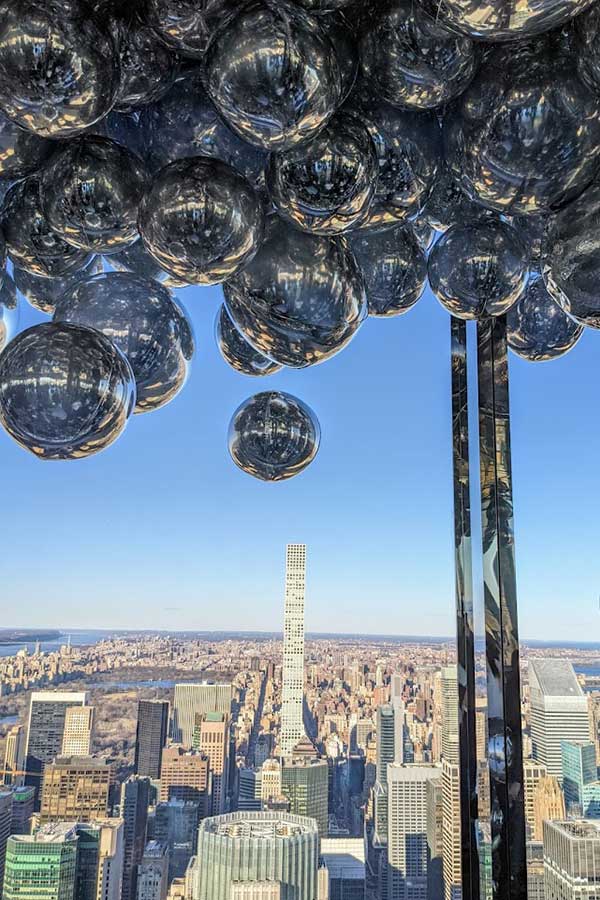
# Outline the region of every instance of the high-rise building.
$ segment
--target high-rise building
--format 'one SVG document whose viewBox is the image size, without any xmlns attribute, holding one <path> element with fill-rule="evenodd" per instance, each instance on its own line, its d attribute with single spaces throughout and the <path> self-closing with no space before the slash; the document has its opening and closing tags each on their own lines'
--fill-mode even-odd
<svg viewBox="0 0 600 900">
<path fill-rule="evenodd" d="M 34 835 L 12 836 L 8 839 L 3 894 L 3 900 L 67 900 L 74 900 L 78 841 L 76 829 L 74 823 L 56 823 L 41 827 Z"/>
<path fill-rule="evenodd" d="M 427 781 L 426 789 L 427 807 L 427 845 L 428 849 L 427 866 L 427 894 L 428 900 L 444 900 L 443 861 L 443 797 L 442 782 L 440 778 Z"/>
<path fill-rule="evenodd" d="M 321 859 L 328 871 L 329 891 L 329 900 L 365 900 L 366 876 L 365 851 L 365 844 L 362 838 L 335 837 L 321 839 Z"/>
<path fill-rule="evenodd" d="M 445 900 L 461 900 L 462 894 L 462 870 L 461 866 L 462 856 L 461 833 L 460 798 L 460 772 L 458 763 L 451 762 L 443 756 L 442 761 L 442 798 L 443 838 L 443 868 L 444 896 Z"/>
<path fill-rule="evenodd" d="M 40 817 L 40 823 L 67 821 L 87 822 L 91 820 L 104 818 L 108 815 L 110 790 L 113 782 L 113 770 L 111 764 L 105 759 L 100 759 L 88 756 L 74 756 L 66 757 L 58 756 L 54 762 L 46 765 L 43 778 Z"/>
<path fill-rule="evenodd" d="M 123 783 L 121 787 L 120 812 L 124 823 L 124 838 L 122 900 L 135 900 L 137 891 L 137 870 L 142 858 L 146 841 L 146 835 L 148 812 L 150 801 L 150 784 L 147 778 L 132 776 Z"/>
<path fill-rule="evenodd" d="M 600 822 L 588 820 L 574 820 L 548 822 L 544 824 L 543 844 L 544 860 L 544 884 L 545 900 L 597 900 L 600 893 Z"/>
<path fill-rule="evenodd" d="M 160 779 L 162 751 L 166 744 L 168 733 L 169 711 L 169 705 L 167 701 L 140 699 L 138 703 L 134 769 L 136 774 L 154 779 Z"/>
<path fill-rule="evenodd" d="M 269 800 L 280 796 L 282 792 L 282 776 L 281 763 L 276 759 L 269 759 L 264 762 L 261 769 L 260 793 L 263 809 Z"/>
<path fill-rule="evenodd" d="M 589 720 L 587 700 L 577 679 L 571 663 L 565 659 L 542 658 L 529 660 L 532 754 L 534 759 L 546 765 L 548 774 L 562 780 L 562 741 L 589 741 Z"/>
<path fill-rule="evenodd" d="M 563 789 L 567 812 L 571 815 L 586 818 L 600 818 L 600 785 L 596 764 L 596 753 L 595 744 L 590 741 L 584 742 L 562 741 L 562 759 Z"/>
<path fill-rule="evenodd" d="M 138 867 L 137 882 L 137 900 L 166 900 L 168 889 L 168 848 L 156 841 L 149 841 L 146 847 L 141 861 Z"/>
<path fill-rule="evenodd" d="M 76 823 L 75 828 L 78 836 L 77 849 L 77 864 L 75 884 L 75 900 L 120 900 L 123 874 L 123 820 L 116 818 L 84 823 Z"/>
<path fill-rule="evenodd" d="M 565 819 L 565 806 L 564 795 L 561 789 L 557 778 L 549 774 L 539 780 L 534 796 L 534 834 L 532 838 L 536 841 L 543 840 L 544 828 L 544 822 Z"/>
<path fill-rule="evenodd" d="M 375 829 L 374 842 L 377 847 L 384 847 L 387 841 L 388 802 L 387 785 L 387 766 L 393 762 L 404 763 L 404 707 L 403 703 L 381 705 L 377 709 L 376 727 L 377 739 L 376 764 L 376 781 L 374 793 L 375 817 Z"/>
<path fill-rule="evenodd" d="M 544 765 L 533 760 L 523 760 L 524 784 L 524 797 L 527 840 L 539 842 L 542 838 L 540 833 L 539 837 L 535 837 L 535 799 L 537 787 L 541 779 L 547 776 L 547 769 Z"/>
<path fill-rule="evenodd" d="M 304 620 L 305 598 L 306 544 L 288 544 L 286 551 L 286 564 L 284 630 L 282 699 L 281 718 L 281 754 L 285 756 L 291 754 L 295 746 L 305 735 L 303 720 L 304 674 Z"/>
<path fill-rule="evenodd" d="M 192 748 L 196 716 L 201 716 L 208 712 L 220 712 L 230 715 L 233 692 L 233 686 L 229 683 L 205 683 L 187 683 L 175 685 L 172 715 L 172 739 L 174 743 L 181 744 L 187 748 Z"/>
<path fill-rule="evenodd" d="M 62 753 L 66 712 L 69 707 L 87 705 L 87 692 L 51 691 L 34 691 L 31 695 L 28 724 L 25 767 L 26 771 L 26 783 L 37 788 L 38 792 L 36 799 L 38 805 L 44 766 Z"/>
<path fill-rule="evenodd" d="M 388 900 L 427 900 L 427 864 L 428 856 L 427 833 L 427 785 L 429 781 L 441 778 L 440 767 L 426 765 L 390 763 L 387 768 L 388 794 L 388 831 L 387 854 Z"/>
<path fill-rule="evenodd" d="M 528 841 L 526 845 L 527 890 L 527 900 L 545 900 L 544 877 L 543 846 L 543 842 L 539 841 Z"/>
<path fill-rule="evenodd" d="M 442 667 L 441 686 L 442 718 L 441 749 L 442 758 L 447 760 L 451 763 L 459 764 L 458 715 L 458 686 L 457 665 Z"/>
<path fill-rule="evenodd" d="M 232 900 L 281 900 L 281 886 L 280 882 L 265 882 L 252 883 L 244 882 L 233 883 L 230 896 Z"/>
<path fill-rule="evenodd" d="M 207 815 L 209 807 L 209 760 L 205 753 L 186 748 L 181 745 L 173 745 L 164 749 L 162 756 L 159 800 L 164 802 L 174 799 L 193 801 L 200 805 L 202 817 Z"/>
<path fill-rule="evenodd" d="M 34 813 L 35 805 L 35 787 L 22 785 L 12 788 L 12 815 L 10 832 L 12 835 L 31 834 L 32 817 Z"/>
<path fill-rule="evenodd" d="M 3 783 L 8 786 L 19 785 L 23 784 L 24 779 L 25 749 L 25 740 L 26 736 L 24 726 L 16 724 L 10 728 L 6 736 L 4 771 Z"/>
<path fill-rule="evenodd" d="M 66 708 L 61 756 L 88 756 L 91 752 L 93 725 L 95 708 L 90 706 L 74 706 Z"/>
<path fill-rule="evenodd" d="M 281 897 L 297 900 L 316 900 L 319 856 L 319 836 L 314 820 L 287 813 L 261 812 L 237 812 L 206 819 L 201 823 L 198 834 L 197 871 L 193 900 L 231 900 L 232 885 L 240 883 L 274 882 L 281 884 Z"/>
<path fill-rule="evenodd" d="M 237 809 L 241 811 L 259 811 L 261 808 L 261 791 L 262 775 L 260 769 L 249 767 L 243 767 L 238 770 L 237 776 L 238 786 Z"/>
<path fill-rule="evenodd" d="M 169 855 L 169 881 L 184 876 L 188 865 L 195 852 L 198 827 L 200 816 L 200 808 L 198 802 L 173 799 L 168 802 L 161 802 L 157 804 L 154 820 L 154 827 L 153 838 L 168 847 Z"/>
<path fill-rule="evenodd" d="M 194 739 L 194 748 L 205 754 L 209 761 L 211 783 L 210 788 L 210 815 L 218 815 L 226 811 L 228 788 L 229 756 L 229 718 L 226 713 L 214 712 L 209 712 L 196 717 L 196 725 Z"/>
<path fill-rule="evenodd" d="M 281 794 L 288 800 L 290 813 L 311 818 L 317 822 L 318 829 L 321 836 L 326 836 L 328 829 L 328 782 L 329 768 L 326 760 L 319 759 L 315 757 L 294 757 L 284 759 L 281 772 Z"/>
<path fill-rule="evenodd" d="M 6 853 L 8 840 L 11 833 L 12 814 L 13 798 L 12 791 L 8 790 L 0 791 L 0 888 L 3 883 Z"/>
</svg>

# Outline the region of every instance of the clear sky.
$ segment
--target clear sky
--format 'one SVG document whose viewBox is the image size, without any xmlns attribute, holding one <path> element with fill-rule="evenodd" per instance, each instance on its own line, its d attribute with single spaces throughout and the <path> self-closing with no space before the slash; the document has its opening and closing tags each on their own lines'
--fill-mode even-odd
<svg viewBox="0 0 600 900">
<path fill-rule="evenodd" d="M 344 352 L 324 364 L 302 371 L 285 371 L 266 379 L 252 379 L 233 372 L 220 358 L 213 339 L 213 323 L 222 296 L 219 288 L 188 288 L 177 293 L 192 317 L 198 349 L 188 386 L 166 409 L 132 418 L 122 438 L 103 453 L 81 462 L 40 462 L 0 433 L 0 463 L 4 483 L 1 527 L 4 626 L 115 627 L 178 629 L 277 629 L 281 628 L 285 543 L 299 540 L 308 544 L 307 628 L 312 631 L 448 635 L 454 630 L 454 594 L 451 473 L 448 317 L 429 292 L 408 315 L 388 320 L 368 320 Z M 526 638 L 599 640 L 600 567 L 598 513 L 600 494 L 600 335 L 587 331 L 575 350 L 562 360 L 533 366 L 511 357 L 517 559 L 521 633 Z M 297 395 L 316 410 L 322 429 L 322 446 L 314 463 L 300 477 L 281 484 L 264 484 L 240 472 L 229 458 L 225 439 L 230 415 L 243 399 L 264 389 L 282 389 Z M 20 328 L 43 318 L 23 304 Z"/>
</svg>

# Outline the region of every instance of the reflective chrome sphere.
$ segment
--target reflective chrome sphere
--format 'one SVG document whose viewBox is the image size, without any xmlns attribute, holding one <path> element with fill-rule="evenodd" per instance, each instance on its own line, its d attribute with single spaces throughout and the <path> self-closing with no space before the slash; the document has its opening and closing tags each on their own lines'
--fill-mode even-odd
<svg viewBox="0 0 600 900">
<path fill-rule="evenodd" d="M 341 114 L 336 116 L 310 141 L 281 152 L 271 154 L 267 175 L 267 185 L 269 194 L 281 216 L 301 229 L 318 234 L 334 234 L 343 232 L 359 222 L 368 209 L 376 189 L 378 173 L 378 159 L 374 144 L 367 129 L 354 117 Z"/>
<path fill-rule="evenodd" d="M 534 214 L 558 208 L 578 194 L 592 178 L 600 162 L 600 100 L 579 81 L 572 55 L 560 51 L 555 40 L 545 38 L 535 42 L 494 50 L 487 57 L 475 81 L 460 98 L 458 111 L 445 119 L 444 134 L 449 162 L 463 189 L 485 206 L 507 214 Z"/>
<path fill-rule="evenodd" d="M 39 183 L 37 177 L 31 176 L 23 181 L 16 183 L 8 192 L 1 211 L 3 229 L 9 254 L 15 265 L 33 274 L 45 277 L 60 277 L 80 269 L 89 261 L 89 253 L 67 243 L 52 230 L 46 217 L 41 210 Z"/>
<path fill-rule="evenodd" d="M 596 180 L 581 196 L 558 214 L 546 237 L 542 255 L 542 272 L 548 291 L 565 312 L 579 323 L 600 329 L 600 181 Z"/>
<path fill-rule="evenodd" d="M 468 197 L 461 188 L 460 184 L 446 165 L 442 164 L 439 168 L 432 186 L 422 209 L 422 217 L 437 231 L 445 231 L 454 224 L 461 224 L 470 223 L 483 217 L 496 215 L 492 212 Z"/>
<path fill-rule="evenodd" d="M 48 315 L 53 315 L 57 300 L 79 279 L 102 272 L 102 258 L 95 256 L 80 270 L 67 274 L 63 277 L 54 278 L 42 277 L 15 266 L 13 273 L 16 286 L 18 290 L 25 298 L 31 306 Z"/>
<path fill-rule="evenodd" d="M 317 418 L 310 408 L 293 396 L 282 392 L 262 392 L 246 400 L 235 412 L 230 423 L 228 438 L 229 451 L 236 465 L 248 474 L 265 481 L 279 481 L 293 477 L 305 469 L 316 456 L 320 441 L 320 428 Z"/>
<path fill-rule="evenodd" d="M 420 246 L 424 251 L 428 251 L 431 247 L 435 239 L 435 230 L 424 217 L 419 217 L 419 218 L 410 222 L 410 227 L 415 235 Z"/>
<path fill-rule="evenodd" d="M 351 237 L 351 245 L 364 277 L 366 288 L 369 316 L 389 316 L 398 315 L 405 312 L 415 304 L 423 293 L 427 276 L 427 264 L 425 255 L 411 227 L 401 227 L 375 232 L 370 231 L 358 232 Z"/>
<path fill-rule="evenodd" d="M 115 25 L 115 40 L 119 49 L 120 71 L 120 81 L 115 108 L 124 111 L 130 111 L 156 101 L 166 94 L 175 79 L 177 71 L 177 60 L 156 34 L 143 20 L 141 16 L 134 12 L 118 20 Z"/>
<path fill-rule="evenodd" d="M 85 129 L 106 114 L 114 104 L 119 78 L 119 64 L 115 45 L 111 37 L 91 12 L 87 4 L 76 0 L 0 0 L 0 107 L 15 122 L 42 137 L 68 137 Z"/>
<path fill-rule="evenodd" d="M 344 238 L 318 237 L 296 230 L 280 221 L 271 222 L 263 245 L 249 266 L 224 286 L 227 308 L 234 322 L 253 346 L 281 365 L 303 367 L 323 361 L 341 350 L 354 335 L 367 314 L 364 281 L 354 256 Z"/>
<path fill-rule="evenodd" d="M 0 112 L 0 178 L 17 179 L 37 171 L 50 155 L 55 146 L 52 142 L 30 133 L 17 125 Z"/>
<path fill-rule="evenodd" d="M 483 221 L 470 225 L 456 225 L 450 228 L 433 247 L 429 255 L 428 272 L 430 286 L 436 296 L 452 315 L 464 319 L 473 319 L 485 316 L 497 316 L 507 311 L 522 293 L 527 281 L 527 267 L 525 250 L 513 228 L 502 222 Z"/>
<path fill-rule="evenodd" d="M 218 31 L 207 52 L 206 84 L 209 94 L 228 124 L 249 143 L 271 150 L 284 149 L 311 138 L 327 121 L 341 101 L 342 91 L 341 71 L 331 41 L 317 19 L 282 0 L 278 5 L 255 2 L 243 8 L 229 26 Z"/>
<path fill-rule="evenodd" d="M 164 405 L 174 398 L 185 384 L 193 348 L 190 326 L 180 308 L 173 302 L 170 292 L 155 281 L 128 273 L 112 272 L 79 279 L 57 302 L 53 320 L 94 328 L 106 335 L 128 359 L 135 377 L 137 397 L 135 412 L 152 411 Z"/>
<path fill-rule="evenodd" d="M 583 326 L 579 325 L 563 311 L 548 293 L 541 277 L 536 277 L 530 280 L 525 291 L 507 313 L 507 341 L 510 348 L 519 356 L 531 362 L 551 360 L 564 355 L 577 343 L 583 332 Z"/>
<path fill-rule="evenodd" d="M 10 275 L 6 274 L 0 291 L 0 351 L 4 348 L 13 337 L 16 332 L 19 318 L 19 313 L 16 288 L 13 280 Z"/>
<path fill-rule="evenodd" d="M 141 204 L 139 226 L 146 248 L 162 268 L 177 278 L 196 284 L 214 284 L 231 277 L 251 260 L 258 248 L 262 237 L 264 217 L 261 201 L 248 182 L 232 168 L 214 159 L 199 157 L 173 162 L 161 170 Z"/>
<path fill-rule="evenodd" d="M 232 321 L 224 304 L 220 308 L 215 324 L 215 334 L 217 345 L 225 361 L 237 371 L 243 374 L 253 376 L 263 376 L 273 374 L 281 369 L 281 366 L 266 357 L 250 345 Z"/>
<path fill-rule="evenodd" d="M 461 94 L 473 78 L 478 64 L 478 54 L 470 38 L 450 30 L 415 3 L 404 0 L 397 0 L 382 11 L 375 10 L 362 36 L 360 45 L 362 70 L 375 93 L 394 106 L 403 108 L 428 109 L 442 106 Z"/>
<path fill-rule="evenodd" d="M 201 58 L 204 54 L 211 36 L 231 12 L 227 0 L 149 0 L 148 11 L 150 23 L 162 40 L 170 47 L 176 50 L 184 56 L 192 58 Z"/>
<path fill-rule="evenodd" d="M 325 13 L 331 13 L 349 7 L 355 0 L 295 0 L 298 4 L 298 5 L 311 12 L 316 14 Z"/>
<path fill-rule="evenodd" d="M 6 271 L 5 271 L 7 255 L 6 244 L 1 229 L 0 232 L 0 287 L 1 287 L 6 276 Z"/>
<path fill-rule="evenodd" d="M 90 133 L 102 135 L 122 145 L 147 163 L 149 152 L 149 135 L 144 114 L 149 107 L 145 107 L 141 110 L 130 112 L 114 111 L 90 129 Z"/>
<path fill-rule="evenodd" d="M 0 423 L 20 445 L 42 459 L 74 459 L 88 456 L 105 448 L 121 434 L 135 403 L 135 386 L 131 367 L 119 350 L 99 331 L 63 323 L 45 323 L 25 330 L 9 343 L 0 356 Z"/>
<path fill-rule="evenodd" d="M 558 27 L 590 6 L 593 0 L 421 0 L 427 8 L 454 27 L 474 37 L 488 41 L 507 41 L 534 36 Z"/>
<path fill-rule="evenodd" d="M 582 15 L 578 16 L 574 23 L 577 66 L 580 77 L 589 88 L 596 93 L 600 93 L 600 7 L 595 4 Z"/>
<path fill-rule="evenodd" d="M 542 250 L 546 234 L 551 228 L 557 215 L 548 213 L 543 215 L 525 215 L 512 217 L 510 223 L 514 227 L 526 249 L 530 267 L 539 268 L 541 262 Z"/>
<path fill-rule="evenodd" d="M 120 144 L 100 136 L 91 135 L 69 143 L 55 153 L 40 178 L 40 191 L 43 211 L 52 229 L 68 243 L 75 247 L 99 253 L 113 251 L 132 243 L 138 235 L 137 224 L 138 208 L 147 184 L 146 172 L 141 160 Z"/>
<path fill-rule="evenodd" d="M 111 268 L 120 272 L 129 272 L 147 278 L 151 278 L 164 284 L 170 280 L 170 276 L 160 267 L 146 249 L 142 239 L 138 238 L 135 242 L 117 253 L 112 253 L 106 257 L 106 261 Z"/>
<path fill-rule="evenodd" d="M 359 66 L 359 54 L 349 17 L 340 10 L 321 17 L 318 23 L 323 27 L 333 46 L 340 71 L 342 86 L 342 101 L 349 95 L 355 83 Z"/>
</svg>

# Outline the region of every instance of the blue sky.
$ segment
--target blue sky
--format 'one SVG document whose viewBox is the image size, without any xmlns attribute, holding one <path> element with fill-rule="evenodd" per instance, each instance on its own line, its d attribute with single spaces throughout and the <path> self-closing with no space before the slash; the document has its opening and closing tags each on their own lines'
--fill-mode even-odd
<svg viewBox="0 0 600 900">
<path fill-rule="evenodd" d="M 87 460 L 67 463 L 40 462 L 0 433 L 0 463 L 4 478 L 4 514 L 1 520 L 4 626 L 278 629 L 281 625 L 285 542 L 302 540 L 308 544 L 307 629 L 314 631 L 448 635 L 454 630 L 454 595 L 450 437 L 448 316 L 428 292 L 408 315 L 388 320 L 368 320 L 351 344 L 333 360 L 304 371 L 284 371 L 267 379 L 252 379 L 235 373 L 222 361 L 214 344 L 213 323 L 222 296 L 219 288 L 190 288 L 177 292 L 194 322 L 198 352 L 187 387 L 166 409 L 133 418 L 122 438 L 106 451 Z M 517 558 L 521 635 L 532 638 L 597 640 L 600 635 L 598 525 L 600 474 L 599 335 L 588 332 L 565 359 L 535 366 L 511 357 Z M 314 464 L 296 479 L 270 486 L 239 472 L 228 456 L 226 438 L 229 417 L 243 399 L 263 389 L 284 389 L 310 404 L 320 419 L 323 443 Z M 43 318 L 23 304 L 20 328 Z"/>
</svg>

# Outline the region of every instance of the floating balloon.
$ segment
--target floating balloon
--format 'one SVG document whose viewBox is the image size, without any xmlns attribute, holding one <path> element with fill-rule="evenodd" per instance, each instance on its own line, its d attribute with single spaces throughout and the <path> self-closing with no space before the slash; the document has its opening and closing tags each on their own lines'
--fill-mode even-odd
<svg viewBox="0 0 600 900">
<path fill-rule="evenodd" d="M 411 227 L 400 227 L 379 232 L 361 231 L 352 236 L 351 245 L 364 277 L 368 304 L 369 316 L 389 316 L 398 315 L 405 312 L 415 304 L 423 293 L 427 277 L 427 265 L 426 258 Z"/>
<path fill-rule="evenodd" d="M 19 315 L 17 296 L 15 284 L 10 275 L 6 274 L 0 291 L 0 351 L 4 348 L 16 333 Z"/>
<path fill-rule="evenodd" d="M 6 247 L 6 243 L 3 236 L 1 229 L 0 232 L 0 287 L 2 286 L 6 273 L 5 269 L 6 265 L 7 254 Z"/>
<path fill-rule="evenodd" d="M 166 404 L 176 396 L 185 384 L 193 351 L 193 340 L 190 327 L 180 308 L 173 301 L 169 291 L 155 281 L 128 273 L 115 272 L 97 275 L 78 280 L 57 302 L 53 320 L 94 328 L 106 335 L 128 359 L 135 377 L 137 398 L 135 412 L 153 411 Z"/>
<path fill-rule="evenodd" d="M 421 0 L 433 14 L 449 24 L 472 37 L 489 41 L 508 41 L 523 38 L 528 38 L 559 27 L 589 7 L 594 0 Z"/>
<path fill-rule="evenodd" d="M 318 451 L 320 439 L 320 427 L 315 414 L 302 402 L 289 394 L 281 392 L 262 392 L 248 399 L 236 410 L 230 423 L 228 439 L 229 451 L 236 465 L 245 472 L 265 481 L 281 481 L 297 475 L 311 463 Z"/>
<path fill-rule="evenodd" d="M 149 20 L 159 36 L 168 46 L 185 56 L 193 58 L 202 58 L 212 35 L 231 12 L 228 8 L 232 5 L 223 0 L 149 0 L 148 8 Z"/>
<path fill-rule="evenodd" d="M 16 183 L 8 192 L 1 211 L 3 229 L 9 254 L 16 266 L 43 277 L 60 277 L 83 268 L 89 261 L 90 255 L 87 251 L 79 249 L 66 242 L 52 230 L 41 208 L 39 182 L 36 176 L 31 176 L 23 181 Z"/>
<path fill-rule="evenodd" d="M 414 233 L 420 246 L 424 251 L 428 251 L 431 247 L 435 239 L 435 230 L 424 217 L 419 217 L 419 218 L 410 222 L 410 227 Z"/>
<path fill-rule="evenodd" d="M 393 106 L 415 109 L 430 109 L 444 105 L 461 94 L 472 80 L 478 66 L 478 54 L 470 38 L 450 30 L 415 3 L 404 0 L 396 0 L 391 5 L 373 15 L 364 31 L 360 45 L 362 70 L 374 92 Z"/>
<path fill-rule="evenodd" d="M 464 319 L 473 319 L 485 316 L 497 316 L 507 311 L 523 292 L 527 281 L 526 251 L 512 227 L 499 221 L 494 222 L 485 220 L 471 225 L 456 225 L 450 228 L 433 247 L 429 255 L 428 272 L 430 286 L 436 296 L 452 315 Z"/>
<path fill-rule="evenodd" d="M 445 120 L 444 129 L 447 154 L 452 170 L 465 191 L 485 206 L 506 214 L 535 214 L 555 209 L 577 196 L 591 180 L 600 162 L 600 98 L 592 94 L 579 80 L 571 55 L 560 51 L 556 41 L 547 38 L 515 47 L 496 49 L 489 54 L 479 72 L 477 79 L 460 98 L 458 110 Z"/>
<path fill-rule="evenodd" d="M 102 272 L 102 261 L 101 257 L 94 256 L 82 269 L 58 278 L 41 277 L 15 266 L 13 272 L 16 288 L 25 298 L 31 306 L 48 315 L 52 315 L 58 300 L 77 279 Z"/>
<path fill-rule="evenodd" d="M 311 138 L 322 128 L 340 103 L 343 89 L 340 69 L 331 41 L 317 19 L 283 1 L 278 5 L 256 2 L 243 7 L 235 19 L 217 33 L 208 50 L 206 61 L 206 79 L 207 89 L 218 110 L 233 130 L 250 143 L 268 150 L 284 149 Z"/>
<path fill-rule="evenodd" d="M 252 347 L 237 328 L 231 319 L 224 304 L 220 308 L 215 324 L 215 335 L 217 344 L 222 356 L 229 365 L 237 371 L 243 374 L 253 376 L 263 376 L 273 374 L 280 370 L 281 366 L 266 357 Z"/>
<path fill-rule="evenodd" d="M 359 222 L 368 209 L 376 189 L 378 173 L 378 159 L 374 144 L 366 128 L 353 117 L 341 114 L 336 116 L 311 141 L 271 155 L 267 176 L 269 194 L 281 216 L 303 230 L 318 234 L 334 234 L 343 232 Z"/>
<path fill-rule="evenodd" d="M 576 49 L 575 47 L 578 72 L 584 83 L 595 93 L 600 93 L 600 9 L 597 4 L 593 4 L 586 12 L 575 19 L 574 25 Z"/>
<path fill-rule="evenodd" d="M 150 278 L 165 284 L 171 279 L 168 273 L 160 267 L 146 249 L 140 237 L 135 242 L 117 253 L 112 253 L 106 257 L 106 261 L 111 268 L 120 272 L 129 272 L 146 278 Z"/>
<path fill-rule="evenodd" d="M 119 49 L 120 79 L 116 103 L 116 108 L 123 111 L 130 111 L 158 100 L 165 95 L 174 81 L 177 73 L 177 60 L 155 33 L 143 20 L 136 11 L 117 20 L 115 26 L 115 41 Z"/>
<path fill-rule="evenodd" d="M 530 267 L 538 269 L 541 263 L 542 251 L 546 234 L 551 228 L 557 215 L 548 213 L 543 215 L 524 215 L 511 217 L 510 224 L 514 227 L 527 250 L 528 260 Z"/>
<path fill-rule="evenodd" d="M 432 186 L 421 212 L 422 217 L 437 231 L 445 231 L 454 224 L 464 224 L 488 216 L 494 216 L 492 212 L 469 198 L 461 188 L 459 183 L 447 166 L 443 163 L 439 168 Z"/>
<path fill-rule="evenodd" d="M 48 158 L 55 146 L 52 142 L 34 135 L 17 125 L 0 112 L 0 178 L 17 179 L 37 171 Z"/>
<path fill-rule="evenodd" d="M 55 154 L 42 175 L 40 187 L 43 211 L 53 231 L 74 247 L 99 253 L 115 251 L 133 242 L 138 236 L 137 224 L 138 208 L 147 183 L 146 172 L 141 160 L 120 144 L 100 136 L 90 135 L 67 144 Z"/>
<path fill-rule="evenodd" d="M 115 100 L 119 78 L 118 56 L 113 40 L 85 3 L 78 0 L 0 0 L 0 108 L 16 123 L 42 137 L 62 138 L 71 136 L 87 128 L 108 113 Z"/>
<path fill-rule="evenodd" d="M 198 157 L 173 162 L 161 170 L 141 205 L 139 222 L 141 234 L 146 248 L 162 268 L 177 278 L 196 284 L 214 284 L 231 277 L 248 263 L 256 253 L 262 237 L 264 217 L 261 201 L 248 182 L 232 168 L 214 159 Z"/>
<path fill-rule="evenodd" d="M 340 71 L 342 87 L 341 101 L 345 100 L 350 93 L 355 83 L 359 66 L 359 55 L 357 46 L 348 16 L 340 10 L 319 18 L 319 23 L 324 29 L 333 46 Z"/>
<path fill-rule="evenodd" d="M 575 346 L 583 332 L 583 326 L 579 325 L 563 311 L 548 293 L 541 277 L 536 277 L 530 280 L 525 291 L 507 313 L 507 341 L 510 348 L 520 357 L 531 362 L 547 361 L 562 356 Z"/>
<path fill-rule="evenodd" d="M 254 347 L 279 364 L 299 368 L 321 362 L 338 352 L 350 341 L 367 315 L 364 281 L 356 260 L 345 239 L 318 237 L 296 230 L 278 221 L 271 224 L 261 249 L 247 268 L 224 286 L 227 308 L 235 324 Z"/>
<path fill-rule="evenodd" d="M 135 404 L 135 388 L 132 371 L 126 359 L 112 343 L 98 331 L 64 323 L 45 323 L 25 330 L 9 343 L 0 356 L 0 422 L 7 432 L 23 447 L 42 459 L 64 460 L 85 457 L 104 449 L 121 434 Z"/>
</svg>

